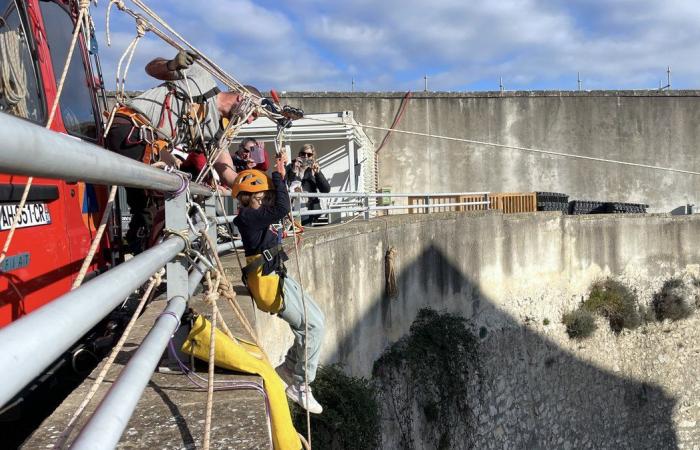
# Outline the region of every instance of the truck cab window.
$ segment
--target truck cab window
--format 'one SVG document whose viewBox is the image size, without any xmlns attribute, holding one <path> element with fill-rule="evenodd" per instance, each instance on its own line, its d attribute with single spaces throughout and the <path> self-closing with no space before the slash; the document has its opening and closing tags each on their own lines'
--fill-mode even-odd
<svg viewBox="0 0 700 450">
<path fill-rule="evenodd" d="M 76 47 L 73 54 L 60 99 L 60 109 L 64 124 L 68 132 L 75 135 L 93 140 L 97 139 L 96 117 L 94 107 L 94 97 L 83 55 L 80 47 Z M 44 21 L 51 58 L 57 84 L 60 79 L 68 52 L 74 28 L 74 23 L 69 11 L 59 4 L 52 1 L 40 0 L 40 7 Z"/>
<path fill-rule="evenodd" d="M 43 94 L 37 77 L 38 71 L 32 56 L 31 36 L 27 34 L 29 29 L 25 20 L 26 15 L 21 15 L 15 0 L 0 0 L 0 110 L 41 124 L 45 119 L 45 110 Z"/>
</svg>

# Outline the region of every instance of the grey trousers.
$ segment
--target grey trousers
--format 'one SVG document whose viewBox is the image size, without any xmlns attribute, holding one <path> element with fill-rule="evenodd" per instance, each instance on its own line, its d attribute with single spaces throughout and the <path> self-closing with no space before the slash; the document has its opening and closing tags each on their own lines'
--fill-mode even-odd
<svg viewBox="0 0 700 450">
<path fill-rule="evenodd" d="M 304 311 L 300 285 L 292 278 L 288 276 L 284 278 L 284 309 L 277 315 L 288 323 L 294 335 L 294 342 L 287 352 L 284 363 L 288 369 L 292 372 L 295 383 L 300 385 L 304 383 L 305 330 L 304 321 Z M 324 333 L 325 319 L 322 311 L 306 290 L 304 294 L 308 316 L 308 359 L 307 364 L 308 383 L 312 382 L 315 378 L 320 356 L 320 350 Z"/>
</svg>

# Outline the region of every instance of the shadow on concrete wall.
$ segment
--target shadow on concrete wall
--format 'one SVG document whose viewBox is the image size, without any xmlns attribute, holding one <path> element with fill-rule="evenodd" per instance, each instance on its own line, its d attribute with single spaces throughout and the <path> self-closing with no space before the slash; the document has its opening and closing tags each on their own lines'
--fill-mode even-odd
<svg viewBox="0 0 700 450">
<path fill-rule="evenodd" d="M 502 311 L 435 246 L 429 246 L 416 260 L 405 266 L 397 276 L 399 295 L 397 299 L 377 298 L 358 326 L 348 331 L 337 345 L 337 352 L 329 358 L 349 365 L 354 356 L 377 347 L 376 339 L 384 339 L 384 345 L 389 344 L 389 336 L 405 335 L 419 308 L 428 307 L 470 317 L 474 333 L 480 340 L 479 350 L 481 363 L 479 398 L 472 400 L 479 403 L 480 415 L 487 414 L 489 419 L 479 427 L 480 438 L 476 437 L 472 447 L 479 448 L 502 442 L 496 448 L 677 448 L 677 438 L 672 421 L 675 400 L 664 393 L 661 387 L 625 377 L 598 367 L 578 358 L 526 324 L 521 323 Z M 372 324 L 373 332 L 368 334 L 367 323 Z"/>
</svg>

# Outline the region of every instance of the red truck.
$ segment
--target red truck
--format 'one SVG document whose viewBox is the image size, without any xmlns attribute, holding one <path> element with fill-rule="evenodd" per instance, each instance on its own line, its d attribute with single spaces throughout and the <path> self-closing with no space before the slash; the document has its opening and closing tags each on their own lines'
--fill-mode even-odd
<svg viewBox="0 0 700 450">
<path fill-rule="evenodd" d="M 7 325 L 67 292 L 82 264 L 101 218 L 106 202 L 106 188 L 83 183 L 35 178 L 6 258 L 0 265 L 0 327 Z M 18 116 L 45 127 L 51 106 L 56 96 L 57 86 L 69 48 L 77 14 L 77 1 L 45 0 L 0 0 L 0 111 Z M 70 65 L 56 116 L 51 126 L 51 130 L 100 145 L 102 130 L 100 114 L 106 105 L 94 33 L 88 35 L 82 34 Z M 6 242 L 14 215 L 27 181 L 27 177 L 0 174 L 0 248 Z M 94 274 L 114 263 L 112 236 L 117 236 L 120 223 L 114 222 L 102 243 L 91 269 Z"/>
</svg>

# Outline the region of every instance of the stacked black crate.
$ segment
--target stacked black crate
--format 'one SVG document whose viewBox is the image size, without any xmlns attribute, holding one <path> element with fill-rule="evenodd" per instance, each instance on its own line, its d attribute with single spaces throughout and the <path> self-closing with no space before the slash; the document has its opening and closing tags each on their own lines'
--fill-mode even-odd
<svg viewBox="0 0 700 450">
<path fill-rule="evenodd" d="M 579 200 L 574 200 L 569 203 L 569 214 L 575 215 L 590 214 L 600 214 L 606 212 L 605 207 L 605 203 L 599 201 Z"/>
<path fill-rule="evenodd" d="M 551 192 L 536 192 L 537 211 L 560 211 L 565 213 L 568 212 L 568 200 L 569 196 L 567 194 Z"/>
</svg>

